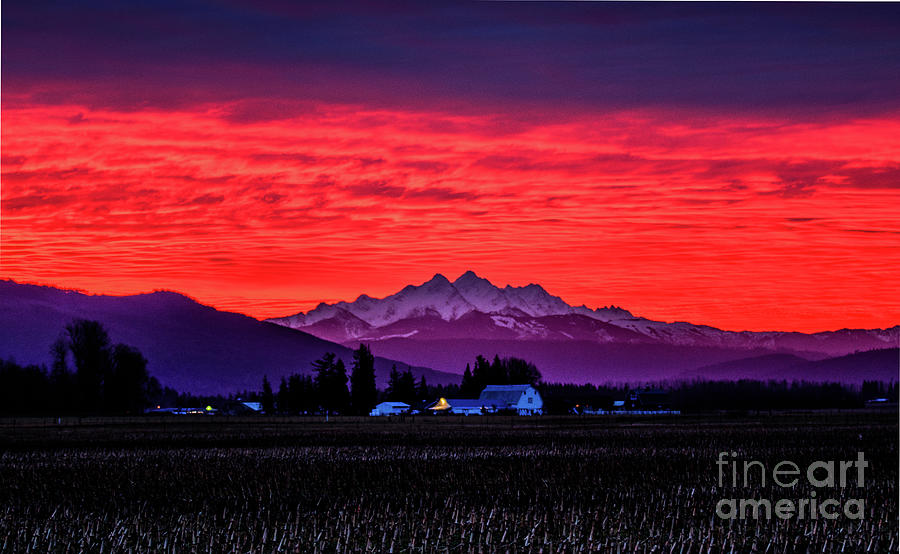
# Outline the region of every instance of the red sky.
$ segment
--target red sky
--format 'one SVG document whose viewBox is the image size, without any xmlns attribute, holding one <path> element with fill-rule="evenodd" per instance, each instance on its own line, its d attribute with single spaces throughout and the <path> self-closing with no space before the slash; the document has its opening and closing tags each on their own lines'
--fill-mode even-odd
<svg viewBox="0 0 900 554">
<path fill-rule="evenodd" d="M 490 117 L 324 105 L 292 118 L 245 124 L 224 118 L 239 105 L 216 105 L 185 111 L 116 111 L 26 104 L 3 110 L 3 272 L 6 277 L 119 295 L 167 287 L 216 306 L 260 317 L 303 311 L 322 301 L 352 299 L 363 292 L 380 297 L 441 272 L 452 278 L 470 268 L 500 285 L 536 282 L 573 304 L 621 305 L 650 318 L 706 323 L 730 329 L 822 330 L 832 328 L 889 326 L 900 321 L 896 280 L 900 259 L 897 193 L 878 184 L 898 176 L 900 121 L 894 117 L 811 125 L 772 120 L 725 119 L 703 114 L 627 111 L 591 114 L 570 120 L 527 124 Z"/>
<path fill-rule="evenodd" d="M 26 52 L 28 17 L 15 13 L 5 21 L 2 115 L 2 189 L 0 199 L 0 277 L 109 294 L 128 294 L 164 288 L 179 291 L 219 308 L 265 317 L 305 311 L 321 301 L 353 300 L 362 292 L 378 298 L 441 273 L 452 279 L 470 268 L 498 285 L 539 283 L 571 304 L 618 305 L 652 319 L 692 321 L 727 329 L 820 331 L 845 327 L 890 327 L 900 322 L 900 106 L 877 95 L 856 103 L 849 84 L 826 79 L 833 67 L 811 57 L 822 44 L 813 39 L 802 53 L 810 71 L 782 82 L 777 51 L 745 53 L 747 64 L 765 61 L 766 72 L 741 75 L 709 59 L 710 78 L 692 66 L 671 79 L 673 89 L 631 103 L 627 91 L 642 95 L 665 80 L 617 90 L 568 58 L 516 70 L 466 66 L 471 80 L 427 71 L 432 64 L 361 46 L 350 53 L 323 46 L 323 55 L 289 78 L 279 72 L 294 63 L 281 49 L 277 58 L 195 53 L 197 59 L 157 59 L 159 46 L 180 49 L 178 25 L 166 36 L 136 33 L 141 45 L 121 53 L 107 46 L 123 39 L 124 31 L 98 46 L 91 43 L 95 28 L 53 47 L 64 56 L 85 56 L 85 74 L 50 65 L 54 58 Z M 669 60 L 652 58 L 657 65 L 632 74 L 627 63 L 609 67 L 621 84 L 663 74 Z M 541 21 L 516 23 L 541 40 L 564 45 L 568 33 L 556 31 Z M 512 60 L 470 38 L 465 59 Z M 838 29 L 848 45 L 878 33 Z M 865 86 L 865 66 L 840 58 Z M 361 65 L 382 63 L 383 74 L 348 66 L 348 58 Z M 523 87 L 533 76 L 539 85 L 562 82 L 566 89 Z M 620 55 L 645 60 L 647 50 L 634 48 Z M 450 59 L 442 44 L 431 49 L 436 59 Z M 520 27 L 497 26 L 497 36 L 521 31 Z M 699 43 L 697 58 L 716 51 Z M 667 52 L 668 44 L 654 44 L 653 52 Z"/>
</svg>

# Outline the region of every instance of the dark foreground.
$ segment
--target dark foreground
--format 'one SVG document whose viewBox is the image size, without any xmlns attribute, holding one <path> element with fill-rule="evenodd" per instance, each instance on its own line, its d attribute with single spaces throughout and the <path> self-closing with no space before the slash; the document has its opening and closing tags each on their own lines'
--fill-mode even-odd
<svg viewBox="0 0 900 554">
<path fill-rule="evenodd" d="M 273 422 L 263 419 L 239 421 L 175 419 L 122 422 L 94 425 L 0 425 L 0 549 L 5 552 L 673 552 L 896 552 L 898 547 L 898 426 L 896 413 L 844 413 L 722 418 L 548 418 L 387 421 Z M 781 488 L 771 483 L 771 467 L 785 459 L 804 467 L 815 460 L 855 460 L 861 450 L 869 462 L 863 487 L 815 488 L 819 500 L 861 498 L 866 508 L 862 520 L 811 518 L 722 520 L 714 512 L 721 498 L 808 499 L 814 489 L 802 477 L 797 488 Z M 735 451 L 741 459 L 762 461 L 770 471 L 766 487 L 718 488 L 718 452 Z"/>
</svg>

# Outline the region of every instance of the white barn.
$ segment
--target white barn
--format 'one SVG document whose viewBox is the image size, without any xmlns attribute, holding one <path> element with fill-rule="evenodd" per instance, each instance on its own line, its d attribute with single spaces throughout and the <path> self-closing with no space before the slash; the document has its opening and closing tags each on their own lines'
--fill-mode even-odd
<svg viewBox="0 0 900 554">
<path fill-rule="evenodd" d="M 494 410 L 514 410 L 520 415 L 537 415 L 542 413 L 543 401 L 538 391 L 532 385 L 525 384 L 521 385 L 487 385 L 479 397 L 479 402 L 492 406 Z"/>
<path fill-rule="evenodd" d="M 382 402 L 370 411 L 370 416 L 398 415 L 406 412 L 410 409 L 410 405 L 402 402 Z"/>
</svg>

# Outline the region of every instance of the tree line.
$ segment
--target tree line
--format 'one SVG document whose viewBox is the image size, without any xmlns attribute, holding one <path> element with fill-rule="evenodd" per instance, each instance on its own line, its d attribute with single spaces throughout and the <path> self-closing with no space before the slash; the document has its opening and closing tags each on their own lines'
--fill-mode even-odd
<svg viewBox="0 0 900 554">
<path fill-rule="evenodd" d="M 366 415 L 380 401 L 398 401 L 414 406 L 442 397 L 478 397 L 486 385 L 505 384 L 536 384 L 541 376 L 534 364 L 514 357 L 502 358 L 496 355 L 491 363 L 482 354 L 476 357 L 474 371 L 468 363 L 460 385 L 429 385 L 424 374 L 417 380 L 409 366 L 401 372 L 394 363 L 390 372 L 386 389 L 379 392 L 375 380 L 374 357 L 368 345 L 362 344 L 353 352 L 353 359 L 349 376 L 343 361 L 332 352 L 327 353 L 320 359 L 312 362 L 313 376 L 294 374 L 281 380 L 277 392 L 267 378 L 263 378 L 260 400 L 264 413 L 303 414 L 320 413 Z"/>
<path fill-rule="evenodd" d="M 501 358 L 497 354 L 491 363 L 483 355 L 477 355 L 473 370 L 468 363 L 464 371 L 460 387 L 460 392 L 463 397 L 478 397 L 486 385 L 526 384 L 535 385 L 541 380 L 541 374 L 533 363 L 515 357 Z"/>
<path fill-rule="evenodd" d="M 158 397 L 165 392 L 156 379 L 148 376 L 147 361 L 138 349 L 125 344 L 113 344 L 104 326 L 96 321 L 77 319 L 66 325 L 63 332 L 50 348 L 52 362 L 49 372 L 45 366 L 32 365 L 20 366 L 12 360 L 0 360 L 0 413 L 17 414 L 141 414 L 151 397 Z"/>
<path fill-rule="evenodd" d="M 680 381 L 657 383 L 651 386 L 666 393 L 668 407 L 686 413 L 694 413 L 716 411 L 757 411 L 803 409 L 848 409 L 864 407 L 866 401 L 883 398 L 891 402 L 898 402 L 898 384 L 875 381 L 865 381 L 859 387 L 851 384 L 777 380 L 764 381 L 744 379 L 736 381 L 706 380 Z M 544 412 L 551 414 L 577 413 L 586 409 L 601 410 L 613 409 L 615 400 L 628 401 L 630 391 L 646 386 L 646 384 L 608 384 L 604 385 L 582 384 L 542 383 L 537 386 L 544 402 Z"/>
<path fill-rule="evenodd" d="M 439 398 L 477 398 L 486 385 L 529 384 L 537 387 L 544 401 L 544 412 L 563 414 L 586 409 L 612 409 L 614 401 L 627 399 L 633 387 L 625 384 L 582 385 L 541 382 L 541 374 L 534 364 L 523 359 L 477 356 L 473 366 L 467 363 L 459 385 L 428 385 L 424 374 L 417 380 L 409 367 L 401 371 L 392 366 L 385 391 L 376 387 L 374 356 L 369 346 L 361 343 L 353 352 L 350 372 L 333 351 L 312 363 L 313 376 L 297 373 L 281 379 L 276 392 L 264 376 L 261 391 L 246 391 L 232 396 L 199 397 L 164 387 L 147 373 L 147 361 L 138 349 L 125 344 L 113 344 L 105 327 L 97 321 L 78 319 L 65 326 L 59 338 L 50 346 L 51 366 L 19 365 L 12 360 L 0 360 L 0 414 L 141 414 L 147 406 L 160 405 L 186 407 L 249 400 L 260 401 L 265 414 L 305 414 L 320 413 L 365 415 L 380 401 L 400 401 L 416 407 Z M 738 380 L 734 381 L 695 380 L 655 384 L 667 392 L 667 405 L 684 413 L 721 410 L 760 410 L 854 408 L 878 397 L 897 402 L 898 383 L 864 382 L 861 387 L 837 383 Z"/>
</svg>

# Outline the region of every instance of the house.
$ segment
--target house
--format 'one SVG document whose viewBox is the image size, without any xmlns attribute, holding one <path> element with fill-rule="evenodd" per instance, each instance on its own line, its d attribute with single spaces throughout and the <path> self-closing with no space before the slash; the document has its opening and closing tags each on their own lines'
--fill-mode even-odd
<svg viewBox="0 0 900 554">
<path fill-rule="evenodd" d="M 456 399 L 440 398 L 425 407 L 425 411 L 436 414 L 441 413 L 448 413 L 466 415 L 478 415 L 503 411 L 513 411 L 520 415 L 534 415 L 542 413 L 543 402 L 537 390 L 532 385 L 488 385 L 482 392 L 478 399 Z"/>
<path fill-rule="evenodd" d="M 158 407 L 154 409 L 145 410 L 145 413 L 157 415 L 163 415 L 167 414 L 176 415 L 215 415 L 219 411 L 211 406 L 206 406 L 205 408 L 199 407 L 195 407 L 183 408 L 179 407 L 171 408 L 166 408 Z"/>
<path fill-rule="evenodd" d="M 450 406 L 450 413 L 464 415 L 479 415 L 496 411 L 495 407 L 479 399 L 446 399 L 446 400 Z"/>
<path fill-rule="evenodd" d="M 478 399 L 449 399 L 441 397 L 437 400 L 432 402 L 425 407 L 425 412 L 436 414 L 479 415 L 495 412 L 497 408 L 492 404 L 487 403 Z"/>
<path fill-rule="evenodd" d="M 374 416 L 397 415 L 405 413 L 409 411 L 411 405 L 401 402 L 387 402 L 382 402 L 370 411 L 370 416 Z"/>
<path fill-rule="evenodd" d="M 668 393 L 660 389 L 652 389 L 647 387 L 643 389 L 639 388 L 631 391 L 629 395 L 629 402 L 631 410 L 646 411 L 670 410 L 670 402 Z"/>
<path fill-rule="evenodd" d="M 262 402 L 252 402 L 246 401 L 239 403 L 243 406 L 255 413 L 262 412 Z"/>
</svg>

